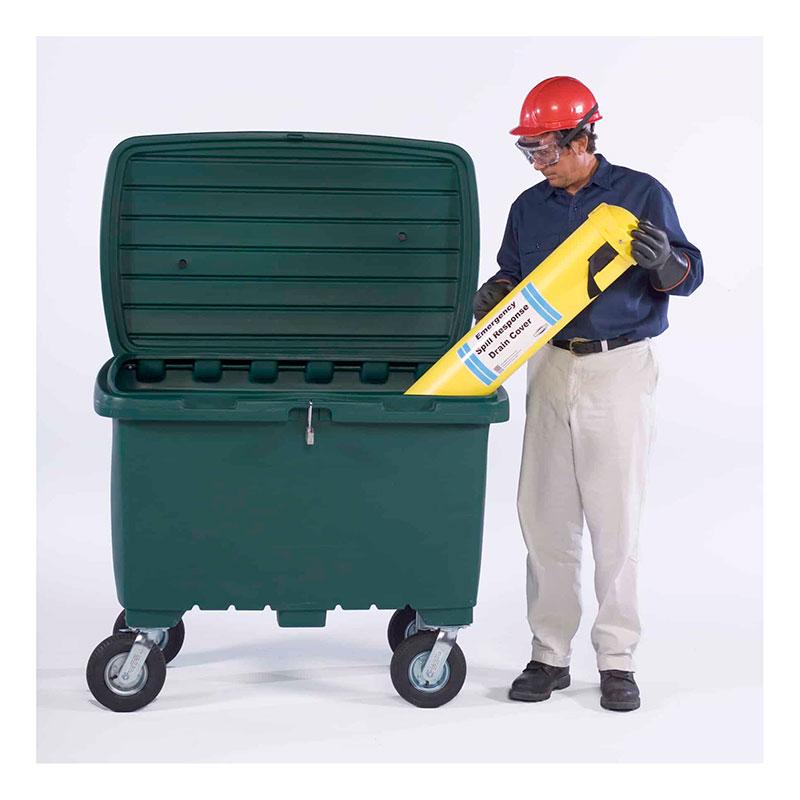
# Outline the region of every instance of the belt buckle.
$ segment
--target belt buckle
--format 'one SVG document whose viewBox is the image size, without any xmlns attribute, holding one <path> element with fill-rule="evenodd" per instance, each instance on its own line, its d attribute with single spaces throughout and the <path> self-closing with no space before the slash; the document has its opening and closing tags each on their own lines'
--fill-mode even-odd
<svg viewBox="0 0 800 800">
<path fill-rule="evenodd" d="M 575 338 L 568 339 L 569 351 L 570 353 L 577 356 L 583 355 L 582 354 L 574 350 L 573 345 L 575 343 L 582 343 L 583 340 Z"/>
</svg>

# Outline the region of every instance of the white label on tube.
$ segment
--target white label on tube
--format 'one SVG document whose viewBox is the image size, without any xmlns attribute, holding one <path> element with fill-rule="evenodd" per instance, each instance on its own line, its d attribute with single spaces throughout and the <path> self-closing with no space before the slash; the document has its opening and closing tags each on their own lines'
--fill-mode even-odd
<svg viewBox="0 0 800 800">
<path fill-rule="evenodd" d="M 458 354 L 465 366 L 485 385 L 491 384 L 512 364 L 528 350 L 554 325 L 563 317 L 538 291 L 532 283 L 527 283 L 516 296 L 505 304 L 501 309 L 485 319 L 474 335 L 458 349 Z"/>
</svg>

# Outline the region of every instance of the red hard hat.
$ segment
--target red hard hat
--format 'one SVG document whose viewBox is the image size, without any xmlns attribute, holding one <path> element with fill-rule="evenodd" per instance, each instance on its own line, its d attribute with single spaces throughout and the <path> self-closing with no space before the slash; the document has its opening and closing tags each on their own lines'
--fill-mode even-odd
<svg viewBox="0 0 800 800">
<path fill-rule="evenodd" d="M 560 76 L 546 79 L 531 89 L 524 101 L 521 109 L 519 126 L 509 132 L 516 136 L 536 136 L 548 131 L 567 130 L 597 121 L 602 118 L 598 110 L 596 101 L 591 91 L 582 82 L 570 77 Z M 585 117 L 593 108 L 594 112 L 587 118 Z"/>
</svg>

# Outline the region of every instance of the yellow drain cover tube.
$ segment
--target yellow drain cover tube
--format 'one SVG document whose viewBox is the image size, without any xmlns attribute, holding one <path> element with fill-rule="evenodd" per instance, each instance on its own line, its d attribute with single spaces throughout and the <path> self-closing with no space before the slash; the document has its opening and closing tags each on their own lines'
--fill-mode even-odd
<svg viewBox="0 0 800 800">
<path fill-rule="evenodd" d="M 410 395 L 469 396 L 489 395 L 635 262 L 631 252 L 631 232 L 638 224 L 638 218 L 623 208 L 601 203 L 588 215 L 588 219 L 526 277 L 496 306 L 404 393 Z"/>
</svg>

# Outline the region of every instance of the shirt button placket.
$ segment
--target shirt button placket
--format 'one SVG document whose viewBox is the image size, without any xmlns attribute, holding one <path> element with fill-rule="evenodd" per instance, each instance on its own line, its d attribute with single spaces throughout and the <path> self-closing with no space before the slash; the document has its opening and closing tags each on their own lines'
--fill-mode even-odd
<svg viewBox="0 0 800 800">
<path fill-rule="evenodd" d="M 570 230 L 574 230 L 577 226 L 576 224 L 577 220 L 577 197 L 573 196 L 570 202 L 568 216 Z"/>
</svg>

